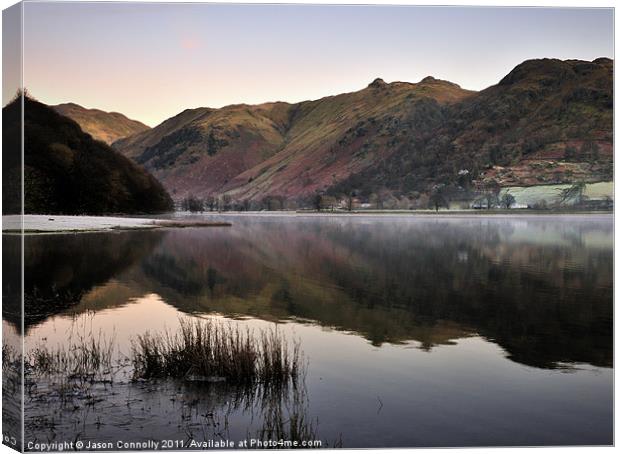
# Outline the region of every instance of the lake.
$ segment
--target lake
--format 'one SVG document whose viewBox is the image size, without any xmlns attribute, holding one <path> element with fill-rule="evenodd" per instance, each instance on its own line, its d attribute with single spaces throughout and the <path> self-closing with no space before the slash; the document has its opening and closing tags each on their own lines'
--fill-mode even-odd
<svg viewBox="0 0 620 454">
<path fill-rule="evenodd" d="M 89 389 L 87 397 L 76 395 L 70 407 L 44 382 L 25 398 L 26 441 L 57 439 L 109 441 L 171 440 L 235 440 L 258 434 L 269 412 L 283 410 L 303 416 L 308 436 L 322 440 L 323 446 L 384 447 L 613 444 L 613 215 L 528 216 L 216 215 L 206 217 L 232 221 L 232 227 L 25 236 L 26 352 L 41 346 L 66 346 L 89 336 L 105 336 L 118 346 L 114 354 L 121 362 L 130 355 L 132 339 L 139 334 L 177 328 L 180 318 L 201 317 L 250 328 L 256 332 L 274 327 L 286 338 L 299 341 L 308 367 L 302 385 L 277 396 L 240 395 L 232 388 L 214 383 L 132 382 L 127 364 L 112 383 L 101 383 Z M 18 311 L 5 310 L 4 330 L 19 333 Z M 11 251 L 9 238 L 3 246 Z"/>
</svg>

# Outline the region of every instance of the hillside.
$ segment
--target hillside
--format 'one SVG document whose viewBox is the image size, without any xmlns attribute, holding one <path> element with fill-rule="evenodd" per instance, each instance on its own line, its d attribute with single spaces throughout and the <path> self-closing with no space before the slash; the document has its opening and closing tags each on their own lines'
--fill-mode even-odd
<svg viewBox="0 0 620 454">
<path fill-rule="evenodd" d="M 286 126 L 288 105 L 282 104 L 273 104 L 264 106 L 232 106 L 221 110 L 203 109 L 188 110 L 170 119 L 153 129 L 115 143 L 114 147 L 150 170 L 167 185 L 172 194 L 177 196 L 195 192 L 205 195 L 219 189 L 234 177 L 255 166 L 275 153 L 282 143 Z"/>
<path fill-rule="evenodd" d="M 612 179 L 613 107 L 613 60 L 599 59 L 590 62 L 571 60 L 565 61 L 544 59 L 527 61 L 518 66 L 496 85 L 479 92 L 467 91 L 452 83 L 428 77 L 417 83 L 375 81 L 362 90 L 295 104 L 273 103 L 253 106 L 237 105 L 216 109 L 201 108 L 185 111 L 152 129 L 113 143 L 114 148 L 143 165 L 157 176 L 177 200 L 187 196 L 225 196 L 234 202 L 256 203 L 271 198 L 307 205 L 316 193 L 340 195 L 354 192 L 366 200 L 379 193 L 412 201 L 422 200 L 439 184 L 458 195 L 470 192 L 486 185 L 516 186 L 602 181 Z"/>
<path fill-rule="evenodd" d="M 149 127 L 138 121 L 130 119 L 120 113 L 114 112 L 107 112 L 96 109 L 88 109 L 73 103 L 68 103 L 50 106 L 60 114 L 76 121 L 83 131 L 89 134 L 94 138 L 110 144 L 118 139 L 130 136 L 149 129 Z"/>
<path fill-rule="evenodd" d="M 437 122 L 422 135 L 401 131 L 404 138 L 397 150 L 376 169 L 369 169 L 340 185 L 344 189 L 361 185 L 370 189 L 382 186 L 401 192 L 423 191 L 433 184 L 442 183 L 458 188 L 496 184 L 500 186 L 525 186 L 562 183 L 607 181 L 613 179 L 613 62 L 608 59 L 599 59 L 592 62 L 550 60 L 529 60 L 518 66 L 497 84 L 451 106 Z"/>
<path fill-rule="evenodd" d="M 441 106 L 469 96 L 470 92 L 448 82 L 426 79 L 418 84 L 400 83 L 388 84 L 378 79 L 363 90 L 299 104 L 271 103 L 256 106 L 236 105 L 218 109 L 198 109 L 186 111 L 150 130 L 114 143 L 114 148 L 131 157 L 154 173 L 177 199 L 192 194 L 203 196 L 227 193 L 235 200 L 257 200 L 269 195 L 281 195 L 291 198 L 305 197 L 368 167 L 386 155 L 399 123 L 417 115 L 421 120 L 417 126 L 423 129 L 428 105 Z M 366 137 L 373 135 L 375 144 L 368 144 Z"/>
<path fill-rule="evenodd" d="M 48 106 L 26 97 L 24 101 L 24 173 L 25 213 L 101 214 L 108 213 L 150 213 L 166 211 L 172 208 L 170 196 L 158 181 L 146 171 L 102 142 L 96 140 L 82 131 L 76 122 L 59 114 Z M 3 145 L 9 149 L 19 149 L 19 139 L 21 135 L 21 119 L 20 98 L 3 107 Z M 7 169 L 8 174 L 13 170 Z"/>
</svg>

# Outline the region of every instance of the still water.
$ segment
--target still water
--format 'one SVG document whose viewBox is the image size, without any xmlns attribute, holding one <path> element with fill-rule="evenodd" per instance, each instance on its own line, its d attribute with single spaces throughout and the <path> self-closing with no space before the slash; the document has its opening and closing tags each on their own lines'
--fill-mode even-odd
<svg viewBox="0 0 620 454">
<path fill-rule="evenodd" d="M 389 216 L 238 216 L 227 216 L 233 227 L 27 236 L 25 242 L 25 293 L 29 296 L 25 323 L 26 351 L 40 345 L 63 345 L 76 336 L 75 331 L 101 332 L 116 339 L 119 357 L 128 354 L 135 334 L 177 327 L 179 317 L 210 317 L 259 329 L 276 325 L 286 337 L 299 340 L 307 362 L 302 411 L 320 440 L 345 447 L 612 444 L 613 414 L 613 220 L 611 215 L 510 217 L 494 216 L 407 217 Z M 189 388 L 170 382 L 152 389 L 145 385 L 135 391 L 139 408 L 120 412 L 119 391 L 105 389 L 102 402 L 77 421 L 61 413 L 53 424 L 42 422 L 42 403 L 26 399 L 26 438 L 48 439 L 50 432 L 96 440 L 209 437 L 196 429 L 197 415 L 183 415 L 189 398 L 214 412 L 226 403 L 226 436 L 239 437 L 252 433 L 255 418 L 251 405 L 229 406 L 234 399 L 205 385 Z M 19 321 L 6 314 L 5 329 L 13 329 Z M 178 418 L 195 421 L 192 427 L 177 422 Z"/>
</svg>

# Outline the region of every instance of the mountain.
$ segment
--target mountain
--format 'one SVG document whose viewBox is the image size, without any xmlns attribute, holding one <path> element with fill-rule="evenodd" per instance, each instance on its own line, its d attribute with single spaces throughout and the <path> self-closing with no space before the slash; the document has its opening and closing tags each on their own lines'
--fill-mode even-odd
<svg viewBox="0 0 620 454">
<path fill-rule="evenodd" d="M 218 109 L 200 108 L 185 111 L 154 128 L 114 142 L 113 147 L 151 170 L 177 199 L 189 196 L 227 195 L 233 201 L 258 201 L 273 197 L 307 204 L 317 192 L 338 195 L 354 192 L 364 198 L 383 192 L 413 200 L 441 185 L 463 193 L 488 184 L 510 186 L 610 180 L 612 176 L 613 110 L 613 60 L 603 58 L 591 61 L 541 59 L 527 61 L 518 66 L 497 84 L 479 92 L 465 90 L 453 83 L 428 77 L 417 83 L 375 81 L 360 91 L 293 104 L 279 102 L 259 105 L 234 105 Z"/>
<path fill-rule="evenodd" d="M 130 119 L 120 113 L 114 112 L 107 112 L 96 109 L 88 109 L 73 103 L 67 103 L 58 105 L 50 106 L 60 114 L 70 118 L 79 124 L 82 130 L 90 135 L 94 138 L 105 142 L 109 144 L 121 138 L 127 137 L 151 128 L 138 121 Z"/>
<path fill-rule="evenodd" d="M 228 193 L 236 199 L 258 199 L 270 194 L 278 194 L 293 197 L 308 195 L 367 167 L 383 157 L 394 138 L 393 130 L 399 123 L 403 114 L 423 118 L 419 126 L 424 128 L 424 113 L 428 105 L 439 106 L 454 102 L 473 94 L 453 84 L 428 78 L 418 84 L 400 83 L 388 84 L 378 79 L 361 91 L 295 104 L 279 102 L 253 106 L 235 105 L 219 109 L 201 109 L 187 110 L 152 129 L 114 143 L 113 147 L 151 170 L 169 189 L 176 199 L 191 194 L 202 195 Z M 374 135 L 374 144 L 367 144 L 366 136 Z"/>
<path fill-rule="evenodd" d="M 98 214 L 115 213 L 155 213 L 172 209 L 172 200 L 160 183 L 146 171 L 102 142 L 96 140 L 82 131 L 76 122 L 59 114 L 51 108 L 28 97 L 24 97 L 24 185 L 26 213 Z M 9 149 L 19 149 L 21 133 L 21 97 L 3 108 L 3 145 Z M 19 162 L 5 161 L 11 167 L 4 171 L 7 176 L 19 171 Z"/>
</svg>

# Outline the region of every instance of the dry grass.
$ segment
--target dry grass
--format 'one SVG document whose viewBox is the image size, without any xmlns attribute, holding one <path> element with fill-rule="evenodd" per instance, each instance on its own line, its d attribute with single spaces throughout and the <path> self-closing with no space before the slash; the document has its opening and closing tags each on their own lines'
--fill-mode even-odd
<svg viewBox="0 0 620 454">
<path fill-rule="evenodd" d="M 2 386 L 3 398 L 12 399 L 13 403 L 17 400 L 17 396 L 23 391 L 22 380 L 23 358 L 20 352 L 19 352 L 13 347 L 3 343 L 2 348 Z"/>
<path fill-rule="evenodd" d="M 31 351 L 28 356 L 28 362 L 33 371 L 39 374 L 62 374 L 68 378 L 91 378 L 109 373 L 113 366 L 114 339 L 108 339 L 100 333 L 97 337 L 93 336 L 82 338 L 66 347 L 59 347 L 55 349 L 51 349 L 43 345 L 38 346 Z"/>
<path fill-rule="evenodd" d="M 14 366 L 15 362 L 21 361 L 20 355 L 15 348 L 7 344 L 2 343 L 2 367 L 4 371 L 6 368 Z"/>
<path fill-rule="evenodd" d="M 283 384 L 297 379 L 301 371 L 301 354 L 298 342 L 294 342 L 292 349 L 276 329 L 260 332 L 256 337 L 252 331 L 219 322 L 199 320 L 180 320 L 180 330 L 174 334 L 167 332 L 155 335 L 149 333 L 139 336 L 133 345 L 132 352 L 135 377 L 144 379 L 170 377 L 198 381 L 225 381 L 230 384 Z"/>
</svg>

